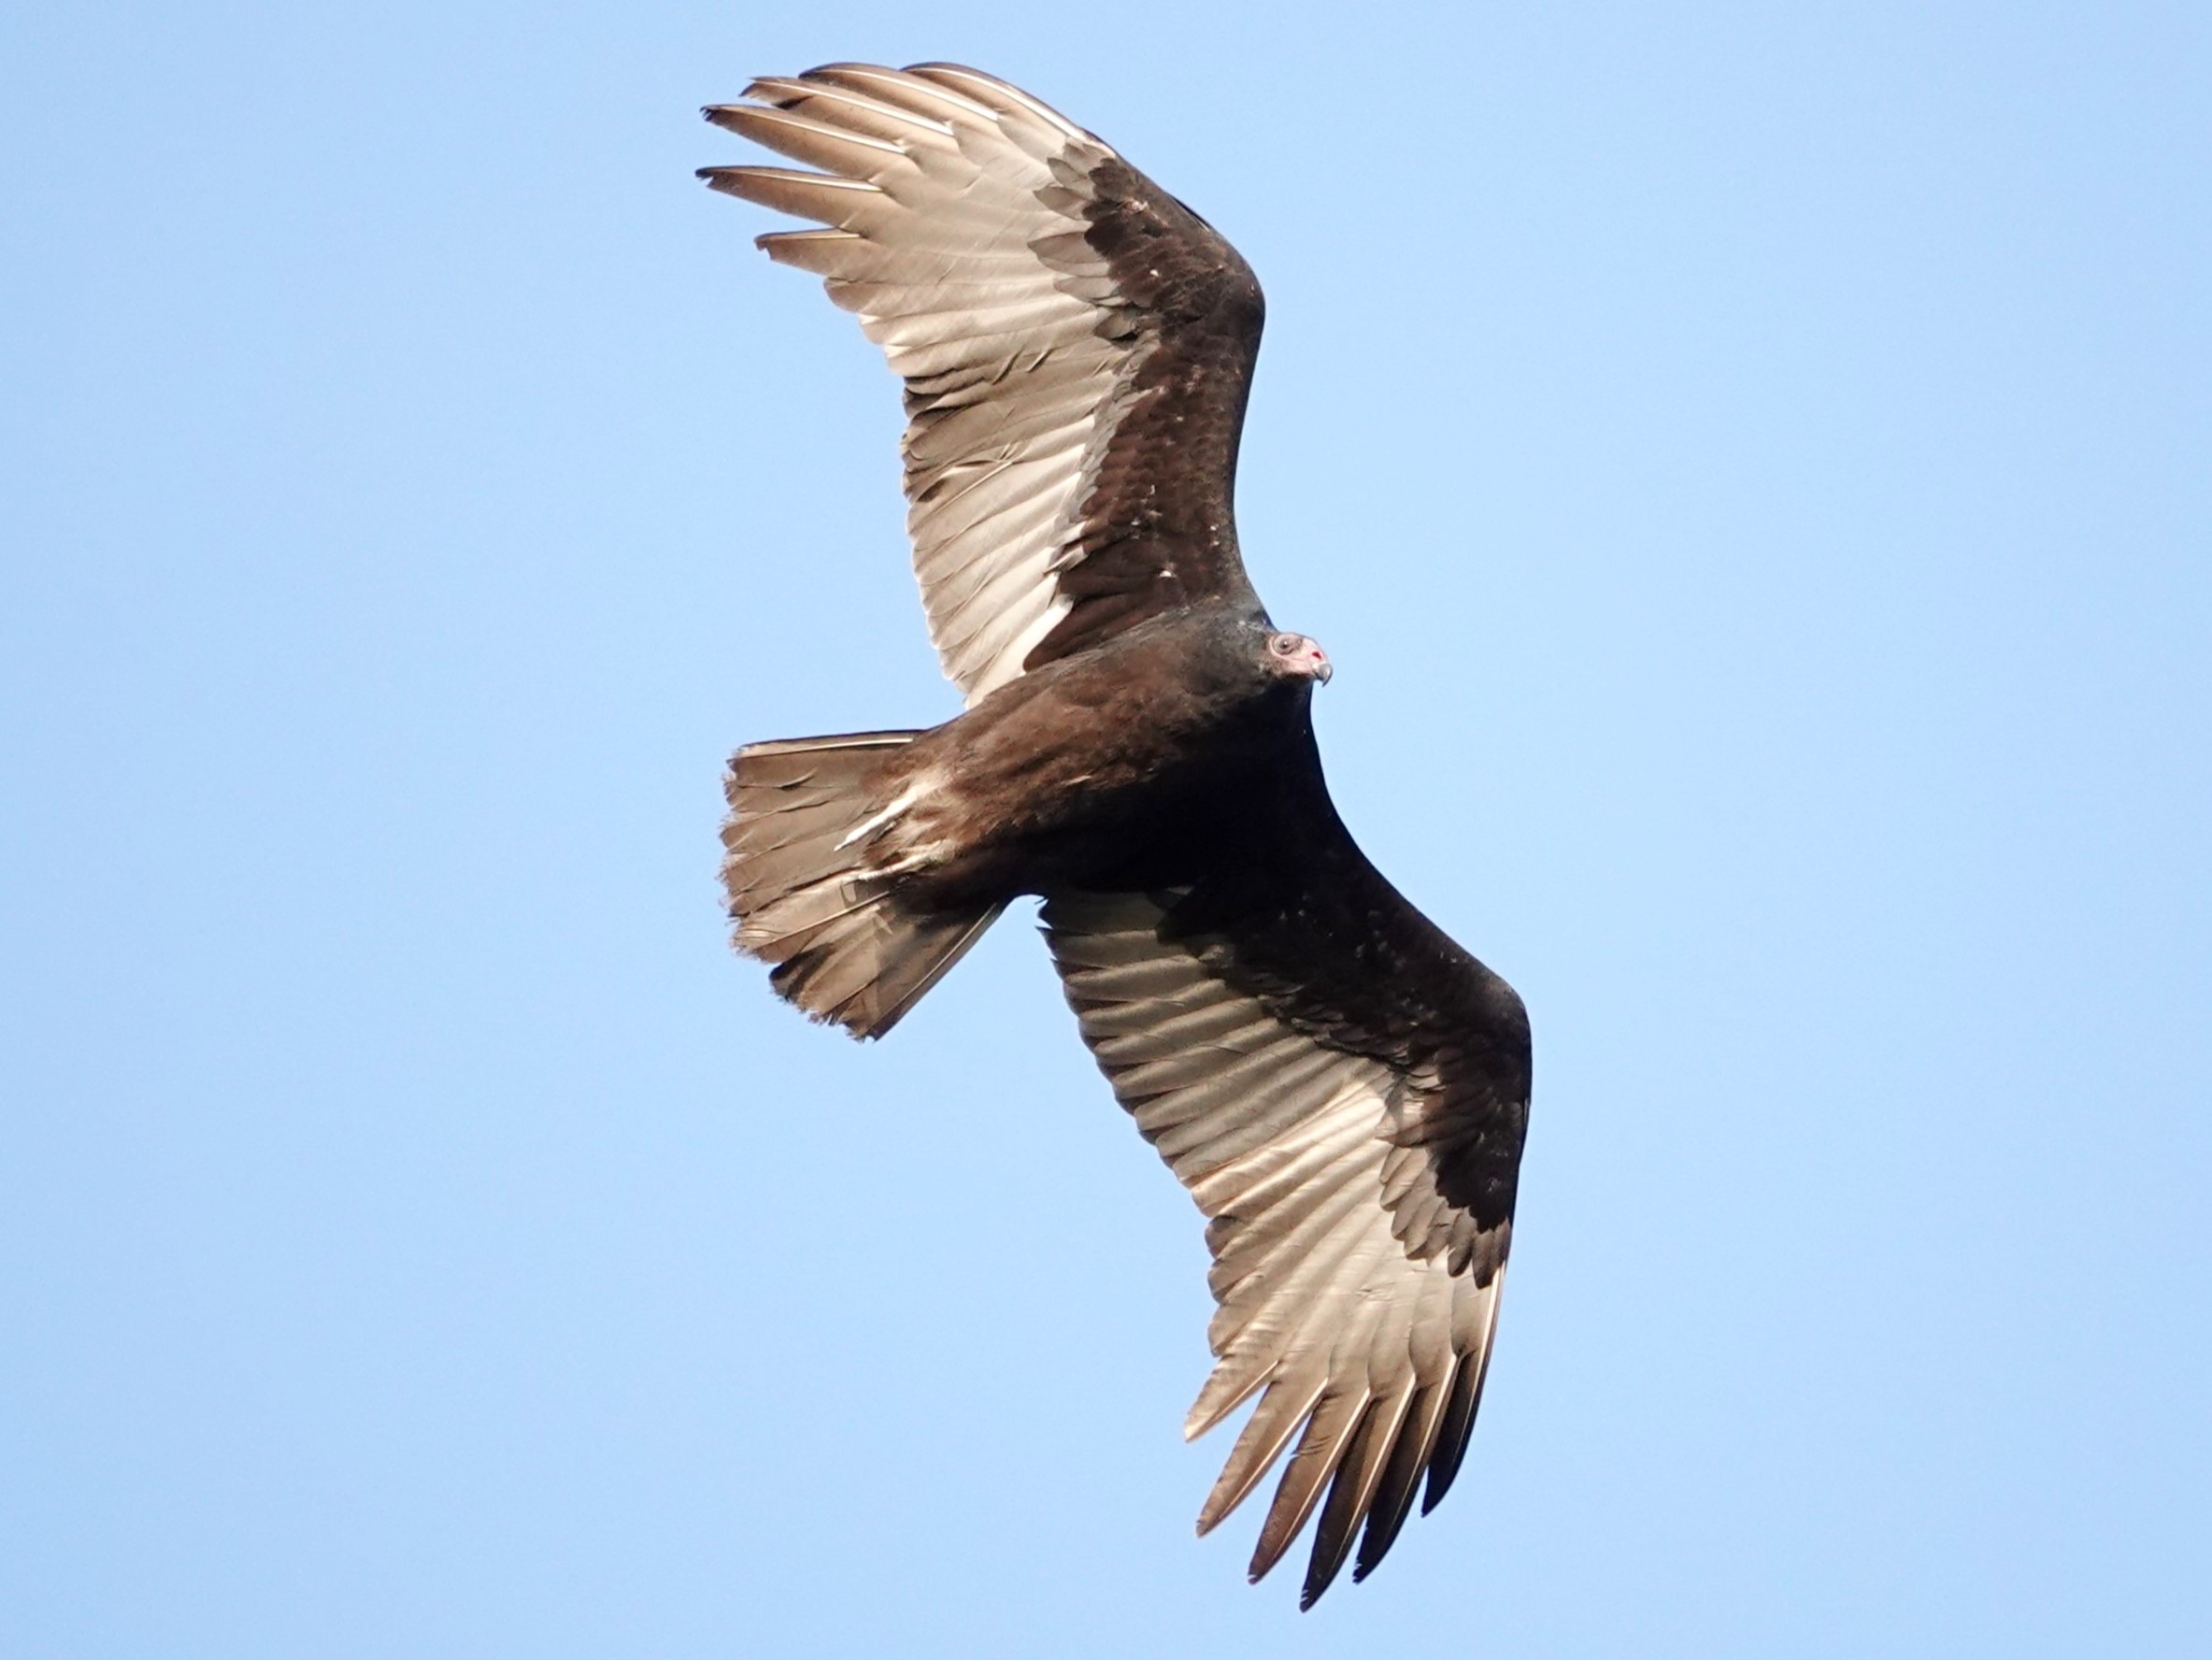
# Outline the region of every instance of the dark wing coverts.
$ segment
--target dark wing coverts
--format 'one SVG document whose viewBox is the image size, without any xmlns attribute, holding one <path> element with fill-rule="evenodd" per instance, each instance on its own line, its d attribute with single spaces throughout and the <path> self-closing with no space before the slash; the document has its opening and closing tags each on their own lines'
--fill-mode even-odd
<svg viewBox="0 0 2212 1660">
<path fill-rule="evenodd" d="M 738 165 L 701 170 L 714 188 L 828 226 L 760 237 L 771 258 L 817 273 L 906 379 L 909 422 L 904 440 L 908 523 L 931 631 L 947 673 L 973 702 L 1022 671 L 1197 598 L 1231 597 L 1259 608 L 1237 555 L 1231 500 L 1237 443 L 1263 315 L 1258 282 L 1229 243 L 1092 136 L 1004 82 L 951 64 L 893 69 L 839 64 L 752 84 L 746 104 L 708 108 L 708 119 L 821 172 Z"/>
</svg>

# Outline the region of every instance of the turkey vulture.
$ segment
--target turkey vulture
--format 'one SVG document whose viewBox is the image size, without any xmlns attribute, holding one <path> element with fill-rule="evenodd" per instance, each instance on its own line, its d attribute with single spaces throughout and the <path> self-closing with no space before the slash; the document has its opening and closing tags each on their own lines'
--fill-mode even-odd
<svg viewBox="0 0 2212 1660">
<path fill-rule="evenodd" d="M 1198 1520 L 1203 1534 L 1235 1508 L 1290 1449 L 1249 1570 L 1263 1576 L 1320 1507 L 1301 1606 L 1311 1607 L 1358 1542 L 1356 1580 L 1390 1550 L 1425 1475 L 1425 1511 L 1454 1481 L 1483 1387 L 1504 1279 L 1531 1082 L 1528 1022 L 1517 994 L 1409 905 L 1362 854 L 1331 805 L 1309 722 L 1311 694 L 1332 672 L 1319 644 L 1272 624 L 1242 567 L 1232 513 L 1234 466 L 1263 312 L 1257 280 L 1223 237 L 1100 140 L 1014 87 L 968 68 L 838 64 L 760 81 L 706 119 L 805 165 L 703 168 L 714 189 L 816 223 L 758 238 L 771 259 L 819 275 L 905 379 L 907 520 L 932 639 L 967 708 L 939 727 L 753 743 L 731 761 L 724 874 L 738 951 L 773 964 L 772 986 L 812 1017 L 880 1038 L 1019 896 L 1040 895 L 1047 943 L 1083 1036 L 1117 1096 L 1208 1217 L 1215 1366 L 1185 1424 L 1193 1438 L 1259 1397 Z"/>
</svg>

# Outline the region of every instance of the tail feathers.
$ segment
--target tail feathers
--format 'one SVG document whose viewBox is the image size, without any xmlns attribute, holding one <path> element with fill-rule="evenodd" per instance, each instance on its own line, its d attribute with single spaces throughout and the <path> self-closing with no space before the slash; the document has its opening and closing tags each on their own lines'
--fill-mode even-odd
<svg viewBox="0 0 2212 1660">
<path fill-rule="evenodd" d="M 900 815 L 914 800 L 895 759 L 916 732 L 884 732 L 757 744 L 739 751 L 730 767 L 723 874 L 739 951 L 771 963 L 773 988 L 817 1019 L 836 1022 L 860 1038 L 881 1037 L 974 944 L 1003 907 L 952 912 L 919 909 L 901 900 L 895 832 Z"/>
</svg>

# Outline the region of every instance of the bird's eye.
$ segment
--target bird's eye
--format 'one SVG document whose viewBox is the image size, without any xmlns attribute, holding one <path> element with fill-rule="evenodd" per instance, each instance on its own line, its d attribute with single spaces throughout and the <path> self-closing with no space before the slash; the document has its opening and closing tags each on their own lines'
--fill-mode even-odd
<svg viewBox="0 0 2212 1660">
<path fill-rule="evenodd" d="M 1270 641 L 1271 650 L 1280 655 L 1292 655 L 1301 643 L 1300 637 L 1291 634 L 1277 634 Z"/>
</svg>

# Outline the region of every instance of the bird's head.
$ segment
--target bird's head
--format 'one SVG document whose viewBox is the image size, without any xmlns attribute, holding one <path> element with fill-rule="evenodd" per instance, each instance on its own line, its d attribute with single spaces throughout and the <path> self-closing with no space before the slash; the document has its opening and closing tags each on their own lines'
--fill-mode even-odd
<svg viewBox="0 0 2212 1660">
<path fill-rule="evenodd" d="M 1267 634 L 1264 645 L 1268 669 L 1282 679 L 1325 683 L 1332 678 L 1333 670 L 1329 659 L 1320 644 L 1310 637 L 1297 633 L 1277 631 Z"/>
</svg>

